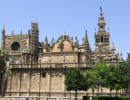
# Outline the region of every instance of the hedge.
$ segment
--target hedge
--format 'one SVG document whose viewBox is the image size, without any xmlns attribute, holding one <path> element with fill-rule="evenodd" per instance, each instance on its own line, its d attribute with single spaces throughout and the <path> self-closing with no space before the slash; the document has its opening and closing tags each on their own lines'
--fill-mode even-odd
<svg viewBox="0 0 130 100">
<path fill-rule="evenodd" d="M 108 97 L 102 96 L 104 97 L 99 96 L 101 97 L 94 97 L 96 96 L 92 97 L 92 100 L 130 100 L 130 97 L 129 96 L 117 97 Z M 91 98 L 87 96 L 83 96 L 83 100 L 91 100 L 88 98 Z"/>
</svg>

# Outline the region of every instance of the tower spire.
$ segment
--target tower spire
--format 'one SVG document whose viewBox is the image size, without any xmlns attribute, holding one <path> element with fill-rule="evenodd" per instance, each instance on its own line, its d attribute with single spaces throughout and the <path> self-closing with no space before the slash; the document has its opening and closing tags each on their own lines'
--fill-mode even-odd
<svg viewBox="0 0 130 100">
<path fill-rule="evenodd" d="M 94 33 L 96 34 L 94 35 L 95 41 L 95 50 L 97 51 L 101 50 L 100 49 L 102 43 L 102 46 L 103 50 L 110 50 L 110 35 L 108 34 L 109 32 L 107 34 L 105 27 L 106 25 L 105 20 L 103 15 L 103 11 L 101 7 L 100 6 L 100 11 L 98 21 L 98 31 Z"/>
<path fill-rule="evenodd" d="M 102 7 L 100 7 L 100 15 L 103 14 L 102 11 Z"/>
<path fill-rule="evenodd" d="M 100 6 L 100 15 L 98 21 L 98 31 L 105 31 L 105 25 L 106 25 L 103 14 L 102 8 Z"/>
</svg>

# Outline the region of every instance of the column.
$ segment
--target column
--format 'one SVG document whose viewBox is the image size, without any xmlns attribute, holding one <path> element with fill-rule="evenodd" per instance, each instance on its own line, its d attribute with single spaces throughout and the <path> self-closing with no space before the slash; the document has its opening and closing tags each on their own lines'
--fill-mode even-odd
<svg viewBox="0 0 130 100">
<path fill-rule="evenodd" d="M 62 88 L 62 89 L 64 93 L 63 97 L 64 96 L 66 96 L 66 90 L 64 82 L 65 78 L 65 74 L 63 74 L 64 72 L 62 74 L 63 79 Z"/>
<path fill-rule="evenodd" d="M 21 81 L 21 73 L 19 73 L 18 76 L 19 77 L 18 84 L 18 91 L 20 97 L 20 93 Z"/>
<path fill-rule="evenodd" d="M 51 84 L 51 73 L 48 73 L 48 91 L 50 97 Z"/>
</svg>

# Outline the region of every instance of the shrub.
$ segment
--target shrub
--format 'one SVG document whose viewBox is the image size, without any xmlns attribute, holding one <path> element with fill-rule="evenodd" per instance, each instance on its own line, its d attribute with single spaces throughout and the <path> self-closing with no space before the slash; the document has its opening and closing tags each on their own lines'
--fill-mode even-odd
<svg viewBox="0 0 130 100">
<path fill-rule="evenodd" d="M 98 97 L 93 96 L 92 99 L 93 100 L 130 100 L 130 96 L 126 96 L 118 97 L 107 97 L 103 96 L 102 98 L 102 96 Z M 91 97 L 85 96 L 83 96 L 83 100 L 89 100 L 90 98 Z"/>
</svg>

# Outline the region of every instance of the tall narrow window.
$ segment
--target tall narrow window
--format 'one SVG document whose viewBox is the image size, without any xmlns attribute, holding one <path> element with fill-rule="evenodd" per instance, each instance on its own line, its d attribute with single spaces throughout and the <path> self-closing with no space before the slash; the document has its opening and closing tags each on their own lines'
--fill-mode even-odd
<svg viewBox="0 0 130 100">
<path fill-rule="evenodd" d="M 103 43 L 103 36 L 101 36 L 101 43 Z"/>
<path fill-rule="evenodd" d="M 103 30 L 103 26 L 100 26 L 100 29 Z"/>
<path fill-rule="evenodd" d="M 98 42 L 98 39 L 96 37 L 96 42 Z"/>
<path fill-rule="evenodd" d="M 108 38 L 107 37 L 107 42 L 109 42 Z"/>
<path fill-rule="evenodd" d="M 44 78 L 46 77 L 46 73 L 44 71 L 42 74 L 43 79 Z"/>
</svg>

